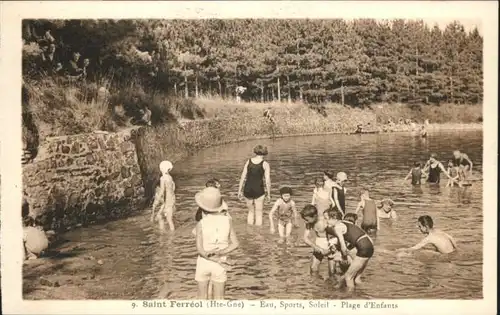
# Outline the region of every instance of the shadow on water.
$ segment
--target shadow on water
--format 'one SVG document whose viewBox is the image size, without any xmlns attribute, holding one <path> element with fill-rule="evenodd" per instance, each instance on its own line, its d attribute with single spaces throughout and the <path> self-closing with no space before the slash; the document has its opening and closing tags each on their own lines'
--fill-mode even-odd
<svg viewBox="0 0 500 315">
<path fill-rule="evenodd" d="M 482 177 L 482 132 L 461 132 L 458 136 L 453 133 L 432 133 L 425 142 L 403 134 L 389 134 L 353 136 L 333 135 L 252 141 L 207 149 L 176 164 L 173 173 L 177 186 L 177 211 L 174 217 L 176 226 L 175 233 L 160 234 L 149 221 L 149 212 L 125 219 L 72 231 L 64 235 L 73 244 L 78 244 L 82 251 L 104 261 L 96 270 L 95 284 L 103 289 L 86 287 L 85 296 L 97 299 L 153 299 L 159 297 L 173 299 L 192 299 L 196 297 L 197 284 L 194 278 L 197 254 L 193 235 L 195 206 L 193 196 L 211 176 L 220 179 L 241 246 L 231 257 L 236 263 L 228 274 L 226 293 L 227 299 L 347 299 L 351 298 L 396 299 L 476 299 L 482 297 L 482 242 L 483 236 L 482 181 L 475 181 L 472 186 L 447 188 L 445 179 L 438 185 L 424 184 L 414 187 L 402 181 L 415 161 L 425 162 L 431 152 L 436 152 L 444 163 L 456 148 L 467 153 L 474 162 L 475 176 Z M 246 207 L 237 198 L 238 179 L 245 160 L 249 158 L 253 147 L 259 143 L 267 145 L 270 153 L 267 158 L 271 166 L 273 200 L 277 197 L 278 188 L 286 183 L 294 189 L 294 199 L 300 209 L 310 201 L 315 178 L 324 170 L 343 171 L 348 174 L 347 193 L 347 211 L 353 211 L 357 206 L 360 187 L 369 187 L 373 199 L 390 198 L 402 204 L 395 206 L 399 219 L 394 222 L 383 219 L 375 240 L 375 255 L 370 261 L 363 277 L 364 283 L 352 293 L 334 288 L 335 283 L 309 276 L 311 250 L 301 241 L 305 225 L 293 230 L 294 245 L 277 245 L 278 236 L 269 234 L 268 214 L 272 204 L 265 204 L 264 225 L 260 227 L 246 226 Z M 432 215 L 436 227 L 454 236 L 460 248 L 460 254 L 450 257 L 424 251 L 410 256 L 397 256 L 394 249 L 415 245 L 423 236 L 415 225 L 419 215 Z M 55 264 L 50 272 L 81 273 L 78 268 Z M 76 259 L 83 253 L 76 251 L 75 256 L 52 258 L 62 263 Z M 320 276 L 325 277 L 327 273 L 326 261 L 320 265 Z M 32 274 L 25 273 L 25 285 L 32 281 L 35 268 Z"/>
</svg>

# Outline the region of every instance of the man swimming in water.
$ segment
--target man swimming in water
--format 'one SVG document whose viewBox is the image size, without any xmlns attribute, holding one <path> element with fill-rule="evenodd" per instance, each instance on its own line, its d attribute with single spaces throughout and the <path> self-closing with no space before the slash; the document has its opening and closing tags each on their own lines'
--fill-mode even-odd
<svg viewBox="0 0 500 315">
<path fill-rule="evenodd" d="M 434 246 L 439 253 L 448 254 L 455 251 L 457 247 L 455 240 L 451 236 L 444 232 L 440 230 L 434 228 L 433 220 L 429 215 L 425 215 L 418 218 L 418 227 L 422 233 L 427 235 L 423 240 L 414 246 L 409 248 L 401 248 L 396 251 L 413 251 L 418 250 L 424 247 L 429 244 Z"/>
</svg>

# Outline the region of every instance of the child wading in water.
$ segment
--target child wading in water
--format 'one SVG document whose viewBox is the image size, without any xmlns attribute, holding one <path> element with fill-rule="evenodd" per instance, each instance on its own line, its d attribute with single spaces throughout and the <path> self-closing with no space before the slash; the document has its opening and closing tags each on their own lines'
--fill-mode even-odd
<svg viewBox="0 0 500 315">
<path fill-rule="evenodd" d="M 331 208 L 334 202 L 333 200 L 331 186 L 329 187 L 326 182 L 324 178 L 317 178 L 315 182 L 315 190 L 314 188 L 311 204 L 317 208 L 318 214 L 319 216 L 323 216 L 324 212 L 325 212 Z"/>
<path fill-rule="evenodd" d="M 337 237 L 341 250 L 342 256 L 346 258 L 351 247 L 356 249 L 356 254 L 351 263 L 343 278 L 345 281 L 348 288 L 352 289 L 355 285 L 361 283 L 360 277 L 374 253 L 374 246 L 373 242 L 366 232 L 351 222 L 343 220 L 337 220 L 337 218 L 330 218 L 328 221 L 328 226 L 326 229 L 326 233 L 330 236 Z"/>
<path fill-rule="evenodd" d="M 411 184 L 414 185 L 420 185 L 421 183 L 421 179 L 423 175 L 421 163 L 419 162 L 415 162 L 413 167 L 405 178 L 404 180 L 406 181 L 407 180 L 411 177 Z"/>
<path fill-rule="evenodd" d="M 212 187 L 216 188 L 220 190 L 221 185 L 219 180 L 214 178 L 212 178 L 206 182 L 205 187 Z M 199 222 L 202 218 L 202 213 L 203 213 L 201 208 L 198 208 L 195 217 L 196 222 Z M 224 203 L 226 207 L 226 214 L 229 215 L 227 212 L 227 205 L 228 204 Z M 193 230 L 193 233 L 195 233 L 195 230 Z"/>
<path fill-rule="evenodd" d="M 282 187 L 280 190 L 280 197 L 274 204 L 269 214 L 270 226 L 270 230 L 271 234 L 275 234 L 274 222 L 273 218 L 276 212 L 278 212 L 278 230 L 280 238 L 278 242 L 280 245 L 286 241 L 288 244 L 292 242 L 291 241 L 290 237 L 293 225 L 297 227 L 297 211 L 295 203 L 291 198 L 292 193 L 292 189 L 289 187 Z"/>
<path fill-rule="evenodd" d="M 346 208 L 345 197 L 346 189 L 343 184 L 347 181 L 347 177 L 346 173 L 342 172 L 338 172 L 336 176 L 336 180 L 335 183 L 332 188 L 332 195 L 334 203 L 333 204 L 333 208 L 340 213 L 342 218 L 345 214 L 346 212 Z"/>
<path fill-rule="evenodd" d="M 377 211 L 377 206 L 375 200 L 371 199 L 369 195 L 369 191 L 365 189 L 361 191 L 360 198 L 361 199 L 358 205 L 356 211 L 356 215 L 362 209 L 362 219 L 361 228 L 368 233 L 375 232 L 379 229 L 379 219 Z"/>
<path fill-rule="evenodd" d="M 220 184 L 219 180 L 215 179 L 211 179 L 206 182 L 205 187 L 213 187 L 220 190 L 221 185 Z M 203 218 L 203 209 L 199 207 L 198 207 L 197 211 L 195 215 L 195 221 L 198 222 Z M 227 203 L 223 200 L 223 204 L 224 210 L 223 208 L 222 213 L 230 217 L 230 216 L 228 212 L 228 207 Z M 196 227 L 192 230 L 192 234 L 196 235 Z"/>
<path fill-rule="evenodd" d="M 463 172 L 464 171 L 460 169 L 460 166 L 455 166 L 453 160 L 449 160 L 448 163 L 447 168 L 447 172 L 450 177 L 447 182 L 446 187 L 453 187 L 455 183 L 456 181 L 458 185 L 460 188 L 462 184 L 462 183 L 460 179 L 461 172 Z"/>
<path fill-rule="evenodd" d="M 159 166 L 160 170 L 162 174 L 159 185 L 156 189 L 156 193 L 154 203 L 153 203 L 151 220 L 154 221 L 154 213 L 157 206 L 161 206 L 155 218 L 159 221 L 159 227 L 161 231 L 165 230 L 164 216 L 166 219 L 168 224 L 171 231 L 174 231 L 175 229 L 173 221 L 173 214 L 175 210 L 175 184 L 172 177 L 170 173 L 173 167 L 172 163 L 168 161 L 162 161 Z"/>
<path fill-rule="evenodd" d="M 444 232 L 440 230 L 434 228 L 433 220 L 430 216 L 426 215 L 418 217 L 418 227 L 422 233 L 427 235 L 423 240 L 414 246 L 409 248 L 401 248 L 396 251 L 411 251 L 418 250 L 424 247 L 429 244 L 434 246 L 437 251 L 444 254 L 448 254 L 454 252 L 457 248 L 456 242 L 451 236 Z"/>
<path fill-rule="evenodd" d="M 310 268 L 311 275 L 317 275 L 319 271 L 319 266 L 323 259 L 327 256 L 328 262 L 329 276 L 334 276 L 336 269 L 336 263 L 334 259 L 335 258 L 331 248 L 335 241 L 330 242 L 325 231 L 327 227 L 327 222 L 324 216 L 319 216 L 316 207 L 313 205 L 306 205 L 300 213 L 306 224 L 306 230 L 305 228 L 303 239 L 306 244 L 313 248 L 313 255 Z M 316 236 L 314 243 L 311 239 L 311 234 Z M 333 215 L 337 215 L 337 212 L 330 211 Z"/>
<path fill-rule="evenodd" d="M 225 206 L 220 191 L 214 187 L 207 187 L 195 195 L 195 200 L 197 204 L 203 211 L 203 218 L 197 223 L 196 230 L 196 245 L 198 254 L 195 279 L 198 283 L 198 299 L 208 299 L 210 281 L 213 286 L 213 299 L 224 299 L 225 284 L 227 280 L 227 273 L 226 269 L 231 269 L 228 264 L 226 255 L 235 250 L 239 245 L 237 237 L 230 217 L 224 214 Z"/>
</svg>

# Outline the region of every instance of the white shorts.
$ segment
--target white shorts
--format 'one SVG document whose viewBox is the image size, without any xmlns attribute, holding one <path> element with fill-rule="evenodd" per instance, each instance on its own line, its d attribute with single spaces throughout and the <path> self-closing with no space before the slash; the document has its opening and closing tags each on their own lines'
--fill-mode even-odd
<svg viewBox="0 0 500 315">
<path fill-rule="evenodd" d="M 214 282 L 227 282 L 227 274 L 225 269 L 219 264 L 215 262 L 206 259 L 202 257 L 198 256 L 195 276 L 195 280 L 199 282 L 211 281 Z"/>
</svg>

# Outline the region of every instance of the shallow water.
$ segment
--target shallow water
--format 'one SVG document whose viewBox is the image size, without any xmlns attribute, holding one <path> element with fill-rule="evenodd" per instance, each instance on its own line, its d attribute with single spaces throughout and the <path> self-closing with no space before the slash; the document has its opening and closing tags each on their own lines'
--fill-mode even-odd
<svg viewBox="0 0 500 315">
<path fill-rule="evenodd" d="M 113 246 L 105 273 L 106 279 L 120 278 L 122 285 L 110 285 L 107 295 L 94 298 L 147 299 L 161 297 L 173 299 L 195 299 L 197 290 L 194 275 L 196 264 L 195 240 L 191 232 L 195 225 L 194 214 L 196 209 L 193 196 L 211 176 L 220 179 L 240 241 L 240 249 L 230 256 L 237 262 L 228 276 L 226 295 L 228 299 L 335 299 L 339 298 L 422 299 L 482 299 L 482 226 L 483 222 L 482 199 L 482 133 L 476 131 L 431 133 L 426 141 L 408 134 L 356 135 L 335 135 L 264 140 L 240 143 L 208 149 L 175 165 L 173 176 L 177 185 L 178 210 L 174 217 L 177 228 L 174 234 L 161 235 L 149 221 L 150 212 L 126 219 L 73 231 L 65 236 L 71 241 L 109 244 Z M 325 169 L 347 172 L 349 179 L 347 186 L 347 211 L 356 209 L 360 187 L 369 187 L 373 199 L 391 198 L 395 201 L 414 204 L 395 206 L 399 216 L 398 222 L 384 221 L 376 239 L 375 255 L 369 263 L 363 277 L 364 283 L 353 294 L 334 289 L 332 282 L 311 278 L 308 274 L 311 251 L 300 240 L 304 228 L 303 224 L 292 232 L 297 241 L 295 246 L 277 245 L 277 236 L 269 233 L 268 213 L 272 204 L 266 204 L 262 228 L 246 226 L 246 206 L 237 199 L 237 187 L 242 166 L 257 143 L 267 144 L 270 152 L 268 158 L 271 168 L 273 195 L 275 200 L 280 185 L 289 184 L 294 188 L 294 199 L 300 208 L 310 201 L 314 180 Z M 470 188 L 445 188 L 446 179 L 438 186 L 423 185 L 416 188 L 402 181 L 415 159 L 424 162 L 431 152 L 436 152 L 444 164 L 453 150 L 459 148 L 469 155 L 474 163 L 474 182 Z M 410 255 L 396 255 L 392 250 L 404 246 L 412 246 L 423 237 L 416 227 L 416 217 L 427 213 L 434 218 L 435 226 L 455 236 L 461 251 L 454 255 L 446 256 L 424 251 Z M 320 273 L 327 276 L 326 262 L 321 265 Z"/>
</svg>

